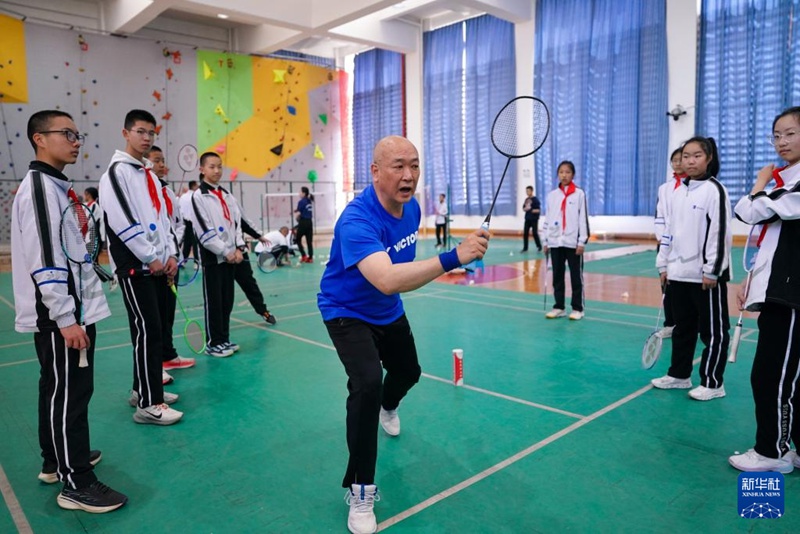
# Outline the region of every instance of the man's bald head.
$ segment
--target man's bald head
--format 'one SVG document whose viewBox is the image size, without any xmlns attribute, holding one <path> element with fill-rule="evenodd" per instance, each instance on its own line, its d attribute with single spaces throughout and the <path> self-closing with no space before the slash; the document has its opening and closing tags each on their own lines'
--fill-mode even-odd
<svg viewBox="0 0 800 534">
<path fill-rule="evenodd" d="M 385 137 L 378 142 L 375 147 L 373 153 L 373 162 L 378 164 L 387 161 L 387 158 L 391 159 L 399 150 L 411 148 L 416 152 L 416 147 L 407 138 L 400 136 L 393 135 Z"/>
</svg>

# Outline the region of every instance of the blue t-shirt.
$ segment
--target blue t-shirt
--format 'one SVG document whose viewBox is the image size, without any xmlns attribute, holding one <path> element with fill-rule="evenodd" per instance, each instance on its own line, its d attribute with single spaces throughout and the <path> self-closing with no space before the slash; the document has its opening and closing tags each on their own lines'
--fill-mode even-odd
<svg viewBox="0 0 800 534">
<path fill-rule="evenodd" d="M 312 219 L 313 209 L 313 205 L 311 200 L 305 197 L 299 201 L 297 206 L 297 210 L 300 214 L 300 219 Z"/>
<path fill-rule="evenodd" d="M 397 218 L 389 214 L 379 202 L 374 188 L 370 185 L 361 195 L 348 204 L 335 226 L 330 258 L 320 284 L 320 292 L 318 296 L 318 306 L 324 320 L 346 317 L 357 318 L 373 324 L 386 325 L 398 319 L 405 313 L 399 294 L 384 295 L 365 278 L 357 267 L 358 263 L 368 256 L 380 251 L 386 251 L 394 264 L 414 261 L 417 237 L 421 216 L 419 203 L 413 198 L 404 206 L 402 218 Z"/>
</svg>

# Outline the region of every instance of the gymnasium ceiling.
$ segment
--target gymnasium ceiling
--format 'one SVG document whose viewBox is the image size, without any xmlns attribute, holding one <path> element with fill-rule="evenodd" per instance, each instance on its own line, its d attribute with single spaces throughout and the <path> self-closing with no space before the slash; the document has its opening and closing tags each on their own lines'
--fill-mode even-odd
<svg viewBox="0 0 800 534">
<path fill-rule="evenodd" d="M 378 47 L 405 53 L 416 51 L 421 44 L 421 32 L 485 13 L 513 22 L 527 21 L 532 18 L 533 0 L 406 0 L 401 2 L 390 0 L 80 0 L 97 4 L 102 29 L 112 33 L 133 34 L 162 18 L 197 23 L 227 30 L 232 50 L 244 53 L 265 54 L 285 49 L 326 57 L 339 57 L 368 48 Z"/>
</svg>

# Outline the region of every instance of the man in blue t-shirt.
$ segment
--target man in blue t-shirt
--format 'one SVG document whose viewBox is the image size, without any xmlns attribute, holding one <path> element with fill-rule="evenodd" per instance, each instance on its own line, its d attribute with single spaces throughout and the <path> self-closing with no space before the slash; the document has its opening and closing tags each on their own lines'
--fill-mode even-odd
<svg viewBox="0 0 800 534">
<path fill-rule="evenodd" d="M 413 144 L 403 137 L 389 136 L 377 143 L 371 168 L 373 183 L 345 208 L 335 227 L 330 258 L 321 282 L 318 304 L 324 321 L 348 377 L 347 422 L 347 439 L 350 456 L 343 484 L 349 491 L 350 512 L 347 527 L 355 534 L 376 532 L 377 526 L 373 506 L 377 490 L 374 482 L 377 453 L 377 430 L 379 422 L 388 435 L 395 436 L 401 431 L 397 409 L 400 402 L 421 375 L 414 339 L 399 294 L 419 288 L 452 269 L 482 258 L 488 246 L 489 232 L 480 229 L 469 236 L 457 247 L 436 257 L 414 262 L 421 210 L 414 196 L 420 173 L 419 155 Z M 386 369 L 385 381 L 382 368 Z"/>
</svg>

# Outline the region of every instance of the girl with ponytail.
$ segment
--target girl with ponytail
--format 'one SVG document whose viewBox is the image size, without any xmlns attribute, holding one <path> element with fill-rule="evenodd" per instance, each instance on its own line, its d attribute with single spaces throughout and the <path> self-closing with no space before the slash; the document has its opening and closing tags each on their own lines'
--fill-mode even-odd
<svg viewBox="0 0 800 534">
<path fill-rule="evenodd" d="M 682 146 L 681 165 L 686 177 L 673 194 L 656 263 L 663 288 L 669 283 L 675 327 L 672 334 L 672 361 L 666 376 L 652 380 L 653 386 L 660 389 L 692 389 L 692 366 L 698 334 L 704 346 L 700 368 L 700 385 L 689 392 L 691 398 L 701 401 L 724 397 L 723 375 L 727 359 L 730 327 L 727 300 L 727 283 L 731 277 L 729 268 L 732 242 L 730 206 L 727 189 L 716 179 L 720 166 L 715 139 L 696 136 Z"/>
</svg>

